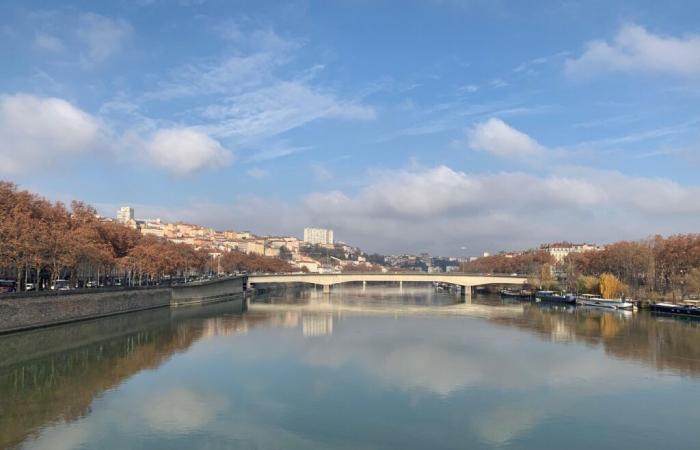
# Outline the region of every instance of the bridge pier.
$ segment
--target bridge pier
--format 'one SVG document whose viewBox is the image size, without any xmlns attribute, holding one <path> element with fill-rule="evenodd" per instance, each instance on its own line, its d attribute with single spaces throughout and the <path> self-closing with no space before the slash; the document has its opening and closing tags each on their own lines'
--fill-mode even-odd
<svg viewBox="0 0 700 450">
<path fill-rule="evenodd" d="M 367 281 L 362 281 L 362 292 L 365 292 L 366 291 Z"/>
<path fill-rule="evenodd" d="M 403 281 L 399 281 L 399 286 L 400 292 L 403 292 Z"/>
<path fill-rule="evenodd" d="M 472 295 L 473 287 L 471 286 L 466 286 L 462 285 L 461 287 L 460 285 L 460 303 L 472 304 Z"/>
<path fill-rule="evenodd" d="M 323 287 L 323 294 L 326 295 L 330 295 L 331 291 L 331 285 L 324 284 Z"/>
</svg>

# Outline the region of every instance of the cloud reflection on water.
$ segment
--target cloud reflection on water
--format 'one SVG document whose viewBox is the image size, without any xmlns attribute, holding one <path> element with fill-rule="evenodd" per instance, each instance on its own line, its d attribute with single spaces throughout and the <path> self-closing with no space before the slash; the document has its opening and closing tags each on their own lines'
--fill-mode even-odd
<svg viewBox="0 0 700 450">
<path fill-rule="evenodd" d="M 164 442 L 177 442 L 179 447 L 306 448 L 382 448 L 381 442 L 404 448 L 426 448 L 439 441 L 445 447 L 494 448 L 541 436 L 563 417 L 587 421 L 593 412 L 614 421 L 600 407 L 621 398 L 623 405 L 656 391 L 674 392 L 683 379 L 660 371 L 635 356 L 643 353 L 624 354 L 622 341 L 658 323 L 633 322 L 526 309 L 520 316 L 507 315 L 490 319 L 424 315 L 394 316 L 280 311 L 266 314 L 252 309 L 246 316 L 216 315 L 173 328 L 175 341 L 187 328 L 199 338 L 150 370 L 141 371 L 92 402 L 87 413 L 71 422 L 48 424 L 35 438 L 25 442 L 26 448 L 63 448 L 94 447 L 107 441 L 112 448 L 142 447 Z M 683 403 L 684 396 L 676 398 L 675 419 L 682 426 L 684 417 L 693 417 L 693 408 Z M 627 409 L 628 420 L 641 411 Z"/>
</svg>

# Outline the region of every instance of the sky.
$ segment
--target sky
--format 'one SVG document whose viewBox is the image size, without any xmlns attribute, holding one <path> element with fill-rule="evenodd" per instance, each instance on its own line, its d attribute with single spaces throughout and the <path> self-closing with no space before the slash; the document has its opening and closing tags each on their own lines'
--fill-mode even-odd
<svg viewBox="0 0 700 450">
<path fill-rule="evenodd" d="M 358 0 L 269 2 L 216 0 L 6 1 L 0 7 L 0 177 L 55 201 L 85 200 L 107 216 L 115 216 L 118 206 L 133 205 L 137 217 L 187 221 L 217 228 L 301 236 L 304 226 L 333 227 L 337 239 L 380 253 L 426 252 L 458 256 L 535 247 L 542 243 L 565 240 L 601 243 L 665 234 L 700 232 L 700 7 L 697 1 L 656 1 Z"/>
</svg>

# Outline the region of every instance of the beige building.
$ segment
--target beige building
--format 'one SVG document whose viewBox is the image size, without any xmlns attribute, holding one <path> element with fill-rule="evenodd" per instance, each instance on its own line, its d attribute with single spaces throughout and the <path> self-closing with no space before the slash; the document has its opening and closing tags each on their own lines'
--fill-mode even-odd
<svg viewBox="0 0 700 450">
<path fill-rule="evenodd" d="M 311 258 L 305 257 L 301 257 L 301 258 L 293 262 L 301 269 L 305 269 L 312 273 L 319 273 L 321 266 L 319 262 Z"/>
<path fill-rule="evenodd" d="M 561 243 L 545 244 L 541 248 L 546 251 L 551 255 L 552 255 L 556 263 L 560 263 L 571 253 L 581 253 L 589 251 L 594 251 L 601 250 L 602 247 L 591 244 L 584 243 L 580 244 L 574 244 L 566 242 Z"/>
<path fill-rule="evenodd" d="M 244 240 L 240 240 L 232 241 L 228 241 L 226 246 L 235 250 L 248 254 L 252 254 L 265 255 L 265 246 L 264 241 L 260 240 Z"/>
<path fill-rule="evenodd" d="M 160 237 L 165 237 L 165 234 L 164 229 L 160 228 L 142 227 L 140 229 L 141 234 L 145 236 L 150 235 Z"/>
<path fill-rule="evenodd" d="M 224 237 L 228 240 L 232 240 L 241 239 L 241 233 L 240 233 L 233 231 L 224 231 L 223 233 Z"/>
<path fill-rule="evenodd" d="M 148 219 L 146 220 L 138 222 L 139 226 L 139 230 L 142 235 L 150 235 L 160 237 L 166 237 L 165 228 L 166 230 L 165 224 L 162 223 L 160 219 Z"/>
<path fill-rule="evenodd" d="M 280 247 L 273 247 L 265 246 L 264 249 L 264 256 L 275 257 L 279 257 L 280 255 Z"/>
<path fill-rule="evenodd" d="M 265 255 L 278 257 L 281 254 L 281 250 L 284 246 L 291 254 L 293 259 L 299 258 L 300 250 L 300 242 L 297 238 L 291 237 L 269 237 L 265 239 Z"/>
</svg>

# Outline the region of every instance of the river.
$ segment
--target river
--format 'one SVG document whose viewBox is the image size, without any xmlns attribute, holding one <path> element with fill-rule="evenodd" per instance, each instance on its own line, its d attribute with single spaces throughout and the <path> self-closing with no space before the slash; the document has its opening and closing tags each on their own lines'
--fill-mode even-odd
<svg viewBox="0 0 700 450">
<path fill-rule="evenodd" d="M 653 316 L 646 312 L 627 314 L 592 309 L 557 307 L 477 295 L 462 305 L 457 294 L 410 287 L 337 287 L 329 297 L 312 290 L 279 291 L 256 297 L 246 310 L 237 302 L 148 311 L 0 336 L 0 447 L 39 449 L 453 449 L 672 449 L 698 449 L 700 432 L 700 321 Z"/>
</svg>

